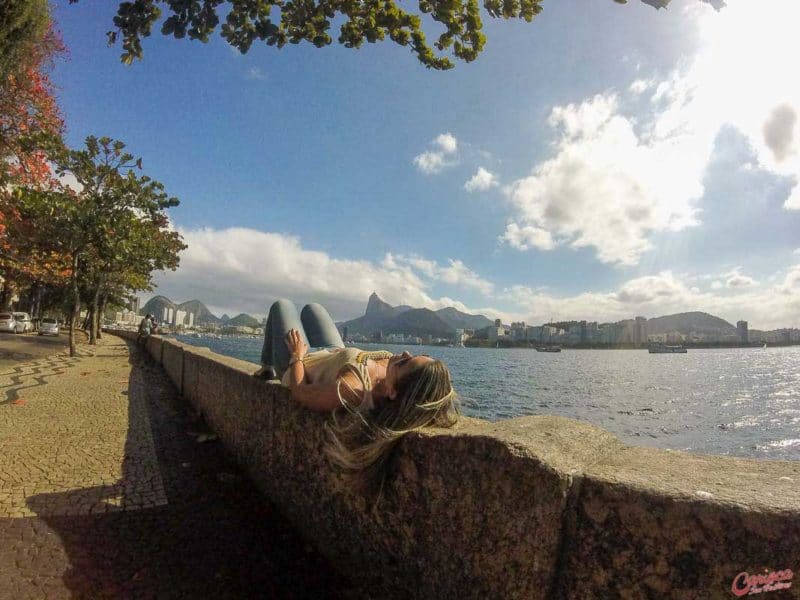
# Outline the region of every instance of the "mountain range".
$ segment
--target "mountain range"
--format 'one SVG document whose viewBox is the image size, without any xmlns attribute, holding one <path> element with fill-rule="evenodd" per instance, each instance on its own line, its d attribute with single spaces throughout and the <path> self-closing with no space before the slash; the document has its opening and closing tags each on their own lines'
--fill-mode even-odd
<svg viewBox="0 0 800 600">
<path fill-rule="evenodd" d="M 380 299 L 374 291 L 370 296 L 364 316 L 337 324 L 340 329 L 347 328 L 349 334 L 370 335 L 378 330 L 387 333 L 401 333 L 405 335 L 422 336 L 427 334 L 437 337 L 448 337 L 453 335 L 456 329 L 480 329 L 492 325 L 493 321 L 482 315 L 473 315 L 461 312 L 454 308 L 450 307 L 434 311 L 423 308 L 414 308 L 404 305 L 394 307 Z"/>
<path fill-rule="evenodd" d="M 151 314 L 155 316 L 158 321 L 164 320 L 164 308 L 169 309 L 178 310 L 194 314 L 194 323 L 200 325 L 218 325 L 223 324 L 223 320 L 217 317 L 199 300 L 192 300 L 178 304 L 163 296 L 157 295 L 150 299 L 140 310 L 140 314 Z"/>
<path fill-rule="evenodd" d="M 452 337 L 456 329 L 480 330 L 491 326 L 494 322 L 485 316 L 465 313 L 451 307 L 435 310 L 411 307 L 407 305 L 391 306 L 373 292 L 369 297 L 365 314 L 355 319 L 337 323 L 340 330 L 346 327 L 349 335 L 358 334 L 369 336 L 378 331 L 416 336 Z M 648 334 L 659 334 L 677 331 L 684 334 L 701 333 L 716 335 L 730 335 L 736 333 L 736 327 L 723 319 L 704 312 L 695 311 L 674 314 L 648 319 L 646 325 Z M 262 323 L 253 316 L 242 313 L 230 319 L 227 314 L 220 318 L 215 315 L 199 300 L 192 300 L 178 304 L 159 294 L 150 299 L 141 310 L 141 314 L 153 314 L 159 320 L 163 320 L 164 308 L 194 313 L 194 323 L 200 325 L 218 325 L 259 327 Z M 574 322 L 560 324 L 566 326 Z M 624 324 L 629 320 L 618 322 Z"/>
</svg>

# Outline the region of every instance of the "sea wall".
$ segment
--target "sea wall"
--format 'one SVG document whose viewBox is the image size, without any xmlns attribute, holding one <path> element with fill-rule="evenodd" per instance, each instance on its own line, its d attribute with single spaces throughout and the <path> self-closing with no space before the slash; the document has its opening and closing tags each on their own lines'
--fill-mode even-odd
<svg viewBox="0 0 800 600">
<path fill-rule="evenodd" d="M 492 423 L 464 417 L 456 428 L 407 435 L 394 457 L 385 497 L 374 514 L 361 497 L 349 491 L 323 455 L 325 417 L 293 404 L 286 389 L 252 377 L 257 365 L 152 335 L 146 349 L 163 366 L 180 392 L 203 416 L 259 487 L 343 573 L 373 589 L 375 597 L 544 599 L 633 598 L 686 599 L 731 598 L 763 588 L 756 576 L 772 574 L 772 585 L 792 586 L 767 598 L 800 598 L 800 463 L 731 458 L 626 446 L 606 430 L 580 421 L 554 416 L 523 417 Z"/>
</svg>

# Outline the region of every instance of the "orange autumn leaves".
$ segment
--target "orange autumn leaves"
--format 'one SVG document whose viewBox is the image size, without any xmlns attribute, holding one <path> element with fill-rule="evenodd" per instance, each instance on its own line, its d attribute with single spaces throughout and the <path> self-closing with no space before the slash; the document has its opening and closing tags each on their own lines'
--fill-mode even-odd
<svg viewBox="0 0 800 600">
<path fill-rule="evenodd" d="M 19 196 L 31 190 L 50 189 L 59 185 L 48 160 L 48 151 L 58 143 L 64 126 L 48 71 L 54 59 L 66 51 L 58 34 L 50 27 L 43 37 L 32 44 L 21 62 L 9 72 L 3 74 L 0 83 L 0 275 L 13 282 L 20 279 L 46 281 L 60 280 L 68 275 L 67 267 L 56 250 L 34 242 L 32 224 L 19 209 Z"/>
</svg>

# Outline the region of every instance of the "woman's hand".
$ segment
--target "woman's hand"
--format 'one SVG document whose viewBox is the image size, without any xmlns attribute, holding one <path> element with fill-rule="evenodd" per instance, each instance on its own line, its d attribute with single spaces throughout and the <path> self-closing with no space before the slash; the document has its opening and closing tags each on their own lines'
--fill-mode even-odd
<svg viewBox="0 0 800 600">
<path fill-rule="evenodd" d="M 285 338 L 285 342 L 291 356 L 302 360 L 308 351 L 308 346 L 303 340 L 298 330 L 292 328 L 287 334 Z"/>
</svg>

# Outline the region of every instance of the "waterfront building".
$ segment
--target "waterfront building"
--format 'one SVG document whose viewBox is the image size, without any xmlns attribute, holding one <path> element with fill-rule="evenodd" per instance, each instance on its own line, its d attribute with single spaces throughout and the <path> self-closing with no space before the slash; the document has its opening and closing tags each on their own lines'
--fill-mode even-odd
<svg viewBox="0 0 800 600">
<path fill-rule="evenodd" d="M 634 345 L 639 346 L 643 345 L 647 339 L 647 328 L 646 323 L 647 319 L 645 317 L 637 316 L 635 319 L 633 326 L 633 341 Z"/>
<path fill-rule="evenodd" d="M 498 341 L 498 339 L 506 337 L 506 332 L 503 326 L 493 326 L 488 328 L 488 335 L 487 337 L 489 341 Z M 499 323 L 499 320 L 495 321 Z"/>
<path fill-rule="evenodd" d="M 542 342 L 542 334 L 543 326 L 531 326 L 526 328 L 526 340 L 529 341 Z"/>
<path fill-rule="evenodd" d="M 527 327 L 525 321 L 519 322 L 511 322 L 511 334 L 512 340 L 517 341 L 523 341 L 526 339 L 526 335 Z"/>
<path fill-rule="evenodd" d="M 748 332 L 748 321 L 741 320 L 736 323 L 738 337 L 740 342 L 744 343 L 748 343 L 749 339 Z"/>
</svg>

